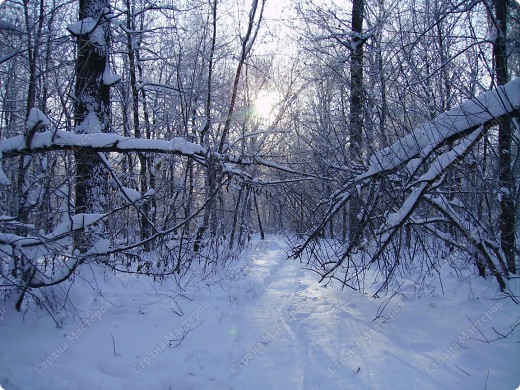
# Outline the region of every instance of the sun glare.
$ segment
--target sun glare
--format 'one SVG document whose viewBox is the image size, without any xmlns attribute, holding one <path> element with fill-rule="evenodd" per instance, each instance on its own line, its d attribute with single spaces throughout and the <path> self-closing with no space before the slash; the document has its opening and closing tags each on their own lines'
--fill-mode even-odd
<svg viewBox="0 0 520 390">
<path fill-rule="evenodd" d="M 273 116 L 273 111 L 275 103 L 275 98 L 273 94 L 267 92 L 263 92 L 259 94 L 254 103 L 254 112 L 257 117 L 264 119 L 268 119 Z"/>
</svg>

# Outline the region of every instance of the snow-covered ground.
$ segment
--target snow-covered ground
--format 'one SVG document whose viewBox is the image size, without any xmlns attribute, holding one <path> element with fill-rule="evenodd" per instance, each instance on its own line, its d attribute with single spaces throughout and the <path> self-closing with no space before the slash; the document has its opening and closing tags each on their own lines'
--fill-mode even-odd
<svg viewBox="0 0 520 390">
<path fill-rule="evenodd" d="M 517 389 L 520 384 L 520 327 L 506 338 L 488 343 L 509 331 L 519 321 L 520 307 L 507 299 L 500 299 L 493 281 L 457 275 L 447 267 L 442 281 L 445 294 L 419 297 L 396 295 L 390 300 L 339 289 L 340 285 L 319 286 L 314 274 L 305 271 L 299 262 L 285 261 L 287 246 L 280 237 L 259 241 L 235 264 L 233 276 L 221 277 L 214 276 L 198 289 L 179 290 L 172 281 L 157 284 L 148 278 L 114 275 L 96 268 L 85 267 L 71 288 L 70 295 L 82 319 L 69 318 L 60 330 L 49 317 L 26 312 L 25 318 L 14 311 L 12 302 L 0 302 L 0 384 L 5 390 L 34 389 L 339 389 Z M 381 317 L 374 320 L 379 309 L 388 303 Z M 179 298 L 181 292 L 190 300 Z"/>
</svg>

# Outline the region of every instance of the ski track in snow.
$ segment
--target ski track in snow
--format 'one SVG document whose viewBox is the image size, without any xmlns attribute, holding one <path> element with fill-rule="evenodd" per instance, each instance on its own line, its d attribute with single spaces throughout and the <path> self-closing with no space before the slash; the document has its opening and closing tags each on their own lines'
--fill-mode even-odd
<svg viewBox="0 0 520 390">
<path fill-rule="evenodd" d="M 171 309 L 179 310 L 171 300 L 156 293 L 173 295 L 168 286 L 158 286 L 148 280 L 109 276 L 96 279 L 102 294 L 91 302 L 92 291 L 76 283 L 70 294 L 85 319 L 109 301 L 110 305 L 99 319 L 92 322 L 81 336 L 71 339 L 66 337 L 82 323 L 71 321 L 62 329 L 55 329 L 48 318 L 28 315 L 25 321 L 20 324 L 20 316 L 6 306 L 0 308 L 0 384 L 5 390 L 46 389 L 179 389 L 287 390 L 336 389 L 473 389 L 477 388 L 514 389 L 520 384 L 518 332 L 504 341 L 488 344 L 477 340 L 482 337 L 475 331 L 454 350 L 453 346 L 463 333 L 472 329 L 469 320 L 476 321 L 486 313 L 493 311 L 491 318 L 478 329 L 493 337 L 492 326 L 503 331 L 519 317 L 518 306 L 506 301 L 495 311 L 497 300 L 469 299 L 457 277 L 449 274 L 444 277 L 445 288 L 452 284 L 453 291 L 444 296 L 409 298 L 399 295 L 390 301 L 382 318 L 374 320 L 378 308 L 384 300 L 342 289 L 335 285 L 318 285 L 315 274 L 304 271 L 305 264 L 286 260 L 287 245 L 280 237 L 272 236 L 263 241 L 258 241 L 241 261 L 247 268 L 247 276 L 227 277 L 194 293 L 192 302 L 181 301 L 183 316 L 175 315 Z M 174 349 L 165 341 L 179 330 L 188 330 L 182 343 Z M 68 342 L 68 349 L 53 358 L 51 367 L 42 370 L 42 363 L 64 342 Z M 477 279 L 469 289 L 485 293 L 491 283 Z M 431 365 L 441 356 L 446 357 L 438 367 Z M 242 261 L 250 255 L 250 263 Z"/>
<path fill-rule="evenodd" d="M 268 251 L 254 260 L 254 268 L 263 278 L 265 288 L 255 304 L 248 305 L 242 313 L 242 322 L 249 325 L 249 333 L 255 335 L 244 344 L 250 346 L 249 351 L 261 340 L 273 333 L 271 329 L 280 329 L 275 325 L 282 322 L 283 330 L 277 332 L 259 354 L 253 356 L 246 366 L 241 368 L 233 382 L 233 388 L 278 389 L 300 389 L 339 388 L 345 389 L 368 388 L 379 388 L 374 380 L 367 388 L 355 379 L 358 367 L 350 361 L 346 364 L 337 361 L 355 346 L 353 335 L 359 334 L 361 330 L 358 321 L 370 321 L 357 311 L 359 305 L 354 301 L 342 300 L 341 292 L 317 285 L 314 275 L 305 273 L 300 263 L 285 261 L 285 253 L 280 249 L 286 246 L 280 242 L 274 242 L 276 249 Z M 247 358 L 247 350 L 241 349 L 241 356 Z"/>
<path fill-rule="evenodd" d="M 304 384 L 305 356 L 302 352 L 295 333 L 294 324 L 302 314 L 296 312 L 295 304 L 299 287 L 298 279 L 302 276 L 303 272 L 299 270 L 297 264 L 285 262 L 285 254 L 278 249 L 272 249 L 263 255 L 253 259 L 254 263 L 255 273 L 266 274 L 260 281 L 264 286 L 256 304 L 247 306 L 241 311 L 243 327 L 246 331 L 245 338 L 234 348 L 237 352 L 234 356 L 235 363 L 231 370 L 238 374 L 234 384 L 236 388 L 246 388 L 254 380 L 256 388 L 302 388 Z M 292 376 L 282 376 L 279 372 L 279 366 L 292 373 Z"/>
</svg>

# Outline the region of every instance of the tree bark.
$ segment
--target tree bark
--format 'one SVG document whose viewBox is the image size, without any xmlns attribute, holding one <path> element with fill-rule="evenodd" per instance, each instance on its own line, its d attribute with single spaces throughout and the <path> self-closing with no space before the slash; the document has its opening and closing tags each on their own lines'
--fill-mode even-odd
<svg viewBox="0 0 520 390">
<path fill-rule="evenodd" d="M 126 1 L 127 13 L 127 28 L 129 32 L 127 32 L 127 49 L 128 53 L 130 82 L 131 86 L 133 127 L 134 127 L 134 136 L 137 138 L 142 138 L 139 108 L 139 92 L 137 84 L 137 65 L 138 49 L 135 44 L 133 35 L 130 31 L 136 31 L 133 10 L 130 1 Z M 149 182 L 148 177 L 149 173 L 148 160 L 145 153 L 138 153 L 139 166 L 139 174 L 140 190 L 143 195 L 148 191 Z M 150 209 L 150 204 L 147 200 L 141 206 L 142 213 L 140 219 L 140 237 L 143 241 L 152 235 L 152 227 L 149 219 Z M 143 247 L 145 251 L 150 251 L 150 242 L 147 242 Z"/>
<path fill-rule="evenodd" d="M 77 36 L 77 46 L 78 50 L 75 71 L 76 78 L 74 110 L 75 132 L 81 134 L 109 132 L 109 107 L 110 103 L 109 86 L 104 83 L 103 77 L 108 67 L 109 23 L 104 15 L 109 7 L 109 0 L 80 0 L 79 15 L 79 21 L 89 18 L 99 21 L 97 27 L 93 31 Z M 107 172 L 100 155 L 96 152 L 82 152 L 74 152 L 76 163 L 75 205 L 75 213 L 104 213 L 107 203 L 106 192 Z M 104 236 L 104 226 L 100 225 L 83 233 L 76 234 L 74 238 L 76 248 L 83 252 L 87 251 L 93 244 Z"/>
<path fill-rule="evenodd" d="M 364 14 L 364 0 L 354 0 L 352 7 L 352 34 L 351 47 L 350 102 L 350 112 L 349 116 L 350 132 L 350 146 L 349 150 L 351 159 L 355 164 L 360 162 L 362 151 L 361 147 L 362 141 L 363 117 L 363 48 L 364 40 L 362 36 L 362 30 Z M 349 204 L 349 239 L 352 244 L 356 245 L 359 240 L 359 221 L 358 217 L 361 211 L 361 200 L 359 196 L 354 196 Z"/>
<path fill-rule="evenodd" d="M 515 190 L 514 176 L 512 169 L 512 133 L 511 118 L 506 116 L 499 124 L 498 146 L 499 158 L 499 190 L 501 195 L 500 200 L 500 222 L 501 246 L 506 258 L 508 271 L 512 273 L 516 273 L 515 257 L 515 229 L 516 225 L 515 204 L 513 197 Z M 493 50 L 496 73 L 496 81 L 497 85 L 505 85 L 508 81 L 508 64 L 506 38 L 507 36 L 507 16 L 508 0 L 495 0 L 496 39 L 493 46 Z"/>
</svg>

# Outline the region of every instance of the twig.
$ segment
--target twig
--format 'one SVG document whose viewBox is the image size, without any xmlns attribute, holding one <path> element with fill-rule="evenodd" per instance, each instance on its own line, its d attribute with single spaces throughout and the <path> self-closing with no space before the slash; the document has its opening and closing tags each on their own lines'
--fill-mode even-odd
<svg viewBox="0 0 520 390">
<path fill-rule="evenodd" d="M 198 356 L 196 356 L 196 357 L 197 362 L 199 366 L 203 371 L 204 368 L 201 364 L 198 358 Z"/>
<path fill-rule="evenodd" d="M 168 347 L 172 347 L 175 348 L 179 346 L 184 340 L 187 335 L 194 330 L 201 326 L 204 321 L 202 320 L 198 325 L 192 328 L 185 330 L 183 330 L 183 335 L 176 339 L 169 338 L 169 343 Z"/>
<path fill-rule="evenodd" d="M 113 334 L 111 334 L 113 349 L 114 356 L 121 356 L 121 354 L 119 354 L 116 352 L 115 341 Z"/>
<path fill-rule="evenodd" d="M 377 310 L 376 317 L 371 321 L 374 321 L 381 317 L 383 317 L 382 313 L 385 311 L 386 307 L 395 296 L 397 295 L 397 291 L 396 291 L 387 299 L 382 302 L 379 306 Z"/>
<path fill-rule="evenodd" d="M 491 341 L 495 341 L 506 338 L 512 333 L 513 333 L 515 329 L 519 326 L 520 326 L 520 322 L 518 322 L 513 326 L 512 326 L 510 331 L 507 333 L 506 334 L 502 334 L 499 332 L 493 327 L 492 328 L 495 332 L 497 335 L 501 336 Z"/>
<path fill-rule="evenodd" d="M 471 317 L 467 316 L 468 320 L 472 323 L 473 327 L 478 330 L 478 331 L 484 338 L 487 343 L 491 343 L 490 342 L 487 338 L 483 333 L 475 324 L 470 318 Z"/>
<path fill-rule="evenodd" d="M 457 368 L 468 376 L 471 376 L 469 373 L 465 371 L 461 368 L 455 364 L 455 368 L 456 366 Z"/>
</svg>

